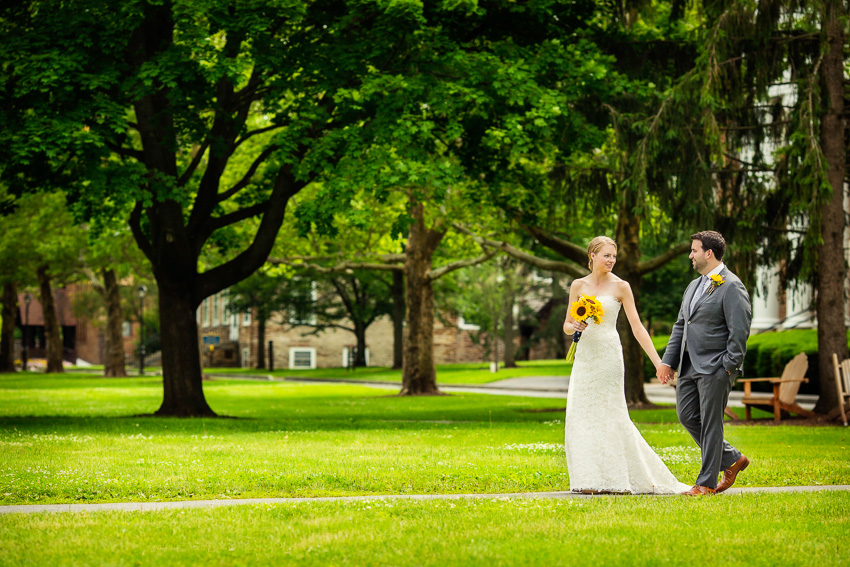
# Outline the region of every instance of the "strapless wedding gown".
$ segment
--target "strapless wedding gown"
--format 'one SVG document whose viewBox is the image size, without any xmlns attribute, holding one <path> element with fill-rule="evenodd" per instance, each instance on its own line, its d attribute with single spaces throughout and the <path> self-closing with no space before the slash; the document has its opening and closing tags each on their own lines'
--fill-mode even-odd
<svg viewBox="0 0 850 567">
<path fill-rule="evenodd" d="M 679 483 L 660 458 L 648 445 L 630 419 L 624 393 L 624 369 L 622 348 L 616 328 L 616 323 L 621 307 L 619 300 L 612 296 L 597 296 L 604 310 L 603 323 L 598 325 L 592 322 L 583 333 L 578 344 L 569 383 L 565 424 L 565 447 L 571 491 L 585 490 L 621 492 L 637 494 L 660 494 L 679 493 L 691 488 L 688 484 Z"/>
</svg>

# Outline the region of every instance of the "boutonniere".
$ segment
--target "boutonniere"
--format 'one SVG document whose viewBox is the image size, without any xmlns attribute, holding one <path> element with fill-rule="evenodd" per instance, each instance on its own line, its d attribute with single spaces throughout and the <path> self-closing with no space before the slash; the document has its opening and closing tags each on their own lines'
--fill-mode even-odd
<svg viewBox="0 0 850 567">
<path fill-rule="evenodd" d="M 718 274 L 710 276 L 711 283 L 711 287 L 708 293 L 709 295 L 718 287 L 725 283 L 724 279 L 721 275 Z"/>
</svg>

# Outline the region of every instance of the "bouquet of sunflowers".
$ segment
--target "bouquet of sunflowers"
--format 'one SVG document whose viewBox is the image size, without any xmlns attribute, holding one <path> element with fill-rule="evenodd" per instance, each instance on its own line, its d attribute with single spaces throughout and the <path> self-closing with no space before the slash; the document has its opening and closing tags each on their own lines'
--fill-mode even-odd
<svg viewBox="0 0 850 567">
<path fill-rule="evenodd" d="M 602 323 L 603 309 L 600 303 L 595 296 L 583 295 L 572 304 L 570 310 L 570 315 L 573 320 L 580 322 L 592 320 L 597 324 Z M 566 362 L 573 362 L 578 342 L 581 336 L 582 332 L 576 331 L 573 335 L 573 341 L 570 347 L 566 358 Z"/>
</svg>

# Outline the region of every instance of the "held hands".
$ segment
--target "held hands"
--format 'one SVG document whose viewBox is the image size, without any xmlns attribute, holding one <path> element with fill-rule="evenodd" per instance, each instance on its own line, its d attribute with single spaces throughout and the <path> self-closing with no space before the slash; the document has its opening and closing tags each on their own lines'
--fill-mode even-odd
<svg viewBox="0 0 850 567">
<path fill-rule="evenodd" d="M 588 326 L 587 322 L 583 321 L 582 322 L 572 321 L 571 324 L 572 327 L 575 332 L 583 332 Z"/>
<path fill-rule="evenodd" d="M 663 363 L 659 363 L 656 368 L 657 372 L 657 377 L 662 384 L 666 384 L 674 379 L 675 373 L 671 367 Z"/>
</svg>

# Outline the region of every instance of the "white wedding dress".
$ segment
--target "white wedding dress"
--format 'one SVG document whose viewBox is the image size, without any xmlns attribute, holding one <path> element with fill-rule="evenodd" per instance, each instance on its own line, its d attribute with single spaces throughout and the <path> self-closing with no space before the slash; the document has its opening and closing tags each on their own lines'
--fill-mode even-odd
<svg viewBox="0 0 850 567">
<path fill-rule="evenodd" d="M 571 491 L 606 491 L 639 494 L 660 494 L 679 493 L 692 488 L 688 485 L 678 482 L 660 458 L 648 445 L 630 419 L 624 393 L 624 369 L 622 348 L 616 328 L 617 317 L 621 308 L 619 300 L 612 296 L 597 296 L 604 310 L 603 323 L 598 325 L 591 321 L 579 340 L 569 383 L 565 423 L 565 447 Z"/>
</svg>

